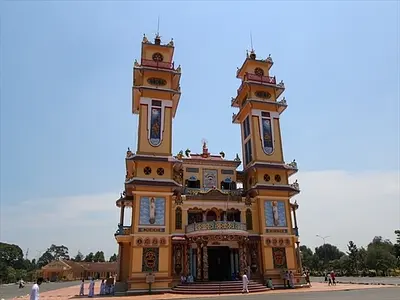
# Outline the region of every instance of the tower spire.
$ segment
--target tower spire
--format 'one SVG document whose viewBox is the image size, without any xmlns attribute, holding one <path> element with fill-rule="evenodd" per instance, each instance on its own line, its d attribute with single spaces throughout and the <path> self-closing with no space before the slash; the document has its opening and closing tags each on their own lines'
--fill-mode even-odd
<svg viewBox="0 0 400 300">
<path fill-rule="evenodd" d="M 250 36 L 251 48 L 251 52 L 254 52 L 253 43 L 252 33 L 250 30 Z"/>
<path fill-rule="evenodd" d="M 160 22 L 160 16 L 158 16 L 157 28 L 157 32 L 156 35 L 159 36 L 159 32 Z"/>
</svg>

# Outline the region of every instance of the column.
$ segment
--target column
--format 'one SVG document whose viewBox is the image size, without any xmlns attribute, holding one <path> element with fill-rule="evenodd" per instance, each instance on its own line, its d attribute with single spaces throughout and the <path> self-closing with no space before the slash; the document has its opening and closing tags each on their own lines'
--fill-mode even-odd
<svg viewBox="0 0 400 300">
<path fill-rule="evenodd" d="M 185 265 L 186 273 L 185 271 L 184 276 L 188 276 L 191 272 L 190 267 L 190 253 L 191 247 L 189 243 L 188 243 L 185 245 L 186 249 L 186 267 Z"/>
<path fill-rule="evenodd" d="M 192 257 L 192 267 L 191 269 L 192 273 L 191 273 L 194 278 L 195 278 L 197 273 L 196 272 L 197 268 L 196 263 L 196 253 L 192 247 L 191 251 Z"/>
<path fill-rule="evenodd" d="M 121 206 L 120 217 L 120 225 L 123 226 L 124 222 L 124 217 L 125 205 L 123 205 Z"/>
<path fill-rule="evenodd" d="M 238 249 L 235 249 L 234 257 L 235 261 L 235 273 L 239 272 L 239 260 Z"/>
<path fill-rule="evenodd" d="M 197 267 L 196 265 L 197 269 L 197 280 L 201 280 L 202 275 L 201 268 L 201 263 L 202 259 L 201 252 L 201 245 L 199 242 L 197 245 Z"/>
<path fill-rule="evenodd" d="M 233 254 L 234 249 L 231 248 L 230 251 L 230 259 L 231 269 L 231 273 L 234 273 L 235 272 L 234 263 L 234 252 Z"/>
<path fill-rule="evenodd" d="M 183 247 L 182 248 L 183 251 L 182 256 L 183 256 L 182 259 L 182 270 L 181 272 L 185 277 L 188 271 L 187 266 L 187 254 L 188 248 L 187 250 L 186 244 L 182 244 Z"/>
<path fill-rule="evenodd" d="M 117 281 L 121 282 L 121 270 L 122 258 L 121 260 L 122 256 L 122 248 L 120 243 L 119 246 L 117 261 Z"/>
<path fill-rule="evenodd" d="M 208 279 L 208 256 L 207 243 L 204 243 L 203 248 L 203 278 L 206 282 Z"/>
<path fill-rule="evenodd" d="M 298 259 L 298 267 L 301 274 L 303 270 L 302 265 L 301 254 L 299 246 L 299 242 L 296 242 L 297 247 L 296 248 L 297 255 Z"/>
<path fill-rule="evenodd" d="M 239 242 L 239 252 L 240 270 L 240 274 L 244 274 L 244 271 L 247 271 L 246 252 L 245 254 L 245 244 L 243 242 Z"/>
</svg>

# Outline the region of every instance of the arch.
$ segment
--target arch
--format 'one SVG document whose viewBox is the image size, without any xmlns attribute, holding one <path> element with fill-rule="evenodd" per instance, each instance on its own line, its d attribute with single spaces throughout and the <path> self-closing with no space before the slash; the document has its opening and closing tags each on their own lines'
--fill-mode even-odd
<svg viewBox="0 0 400 300">
<path fill-rule="evenodd" d="M 208 210 L 206 214 L 206 221 L 217 221 L 217 213 L 213 210 Z"/>
<path fill-rule="evenodd" d="M 182 229 L 182 209 L 179 207 L 177 207 L 175 211 L 175 229 Z"/>
<path fill-rule="evenodd" d="M 252 213 L 251 209 L 247 209 L 246 212 L 246 224 L 247 230 L 253 230 L 253 226 Z"/>
</svg>

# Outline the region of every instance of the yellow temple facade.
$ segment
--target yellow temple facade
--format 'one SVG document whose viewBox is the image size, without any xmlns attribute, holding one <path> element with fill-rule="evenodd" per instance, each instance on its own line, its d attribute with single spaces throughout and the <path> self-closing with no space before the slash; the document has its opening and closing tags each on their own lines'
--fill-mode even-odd
<svg viewBox="0 0 400 300">
<path fill-rule="evenodd" d="M 125 160 L 126 164 L 125 189 L 116 203 L 122 213 L 115 237 L 119 247 L 117 280 L 125 290 L 142 290 L 148 288 L 148 273 L 153 275 L 152 289 L 168 289 L 177 284 L 182 276 L 191 275 L 195 281 L 219 281 L 230 280 L 233 274 L 250 273 L 252 279 L 262 282 L 269 278 L 280 282 L 285 271 L 292 271 L 296 276 L 296 282 L 300 283 L 302 271 L 296 215 L 298 205 L 290 199 L 300 192 L 298 182 L 290 183 L 288 178 L 297 172 L 297 162 L 284 163 L 280 125 L 280 116 L 287 107 L 285 98 L 280 98 L 285 89 L 284 83 L 269 74 L 273 63 L 272 58 L 258 59 L 252 49 L 235 75 L 241 82 L 236 94 L 231 100 L 231 106 L 239 110 L 232 117 L 232 122 L 241 126 L 241 136 L 243 160 L 238 155 L 231 159 L 226 158 L 224 153 L 211 154 L 206 141 L 202 141 L 202 149 L 196 154 L 187 149 L 173 156 L 172 149 L 172 125 L 181 96 L 180 81 L 182 68 L 173 64 L 174 41 L 163 45 L 158 35 L 152 42 L 144 35 L 140 62 L 135 60 L 133 71 L 132 112 L 139 116 L 137 152 L 128 149 Z M 124 225 L 126 206 L 131 208 L 131 224 Z"/>
</svg>

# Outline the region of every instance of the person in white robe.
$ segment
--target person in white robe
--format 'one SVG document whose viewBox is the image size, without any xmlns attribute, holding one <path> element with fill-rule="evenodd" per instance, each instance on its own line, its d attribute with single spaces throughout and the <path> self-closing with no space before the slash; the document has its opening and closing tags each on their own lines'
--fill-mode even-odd
<svg viewBox="0 0 400 300">
<path fill-rule="evenodd" d="M 105 291 L 106 287 L 105 280 L 103 279 L 100 286 L 100 295 L 105 295 Z"/>
<path fill-rule="evenodd" d="M 242 293 L 247 292 L 245 293 L 249 293 L 248 286 L 249 281 L 245 271 L 242 277 L 242 285 L 243 283 Z"/>
<path fill-rule="evenodd" d="M 83 278 L 80 285 L 80 289 L 79 296 L 84 296 L 84 280 Z"/>
<path fill-rule="evenodd" d="M 95 283 L 93 278 L 91 278 L 89 286 L 88 296 L 91 297 L 95 296 L 94 295 L 94 291 Z"/>
<path fill-rule="evenodd" d="M 32 287 L 30 295 L 30 300 L 39 300 L 39 287 L 43 281 L 43 278 L 38 278 L 36 282 Z"/>
</svg>

